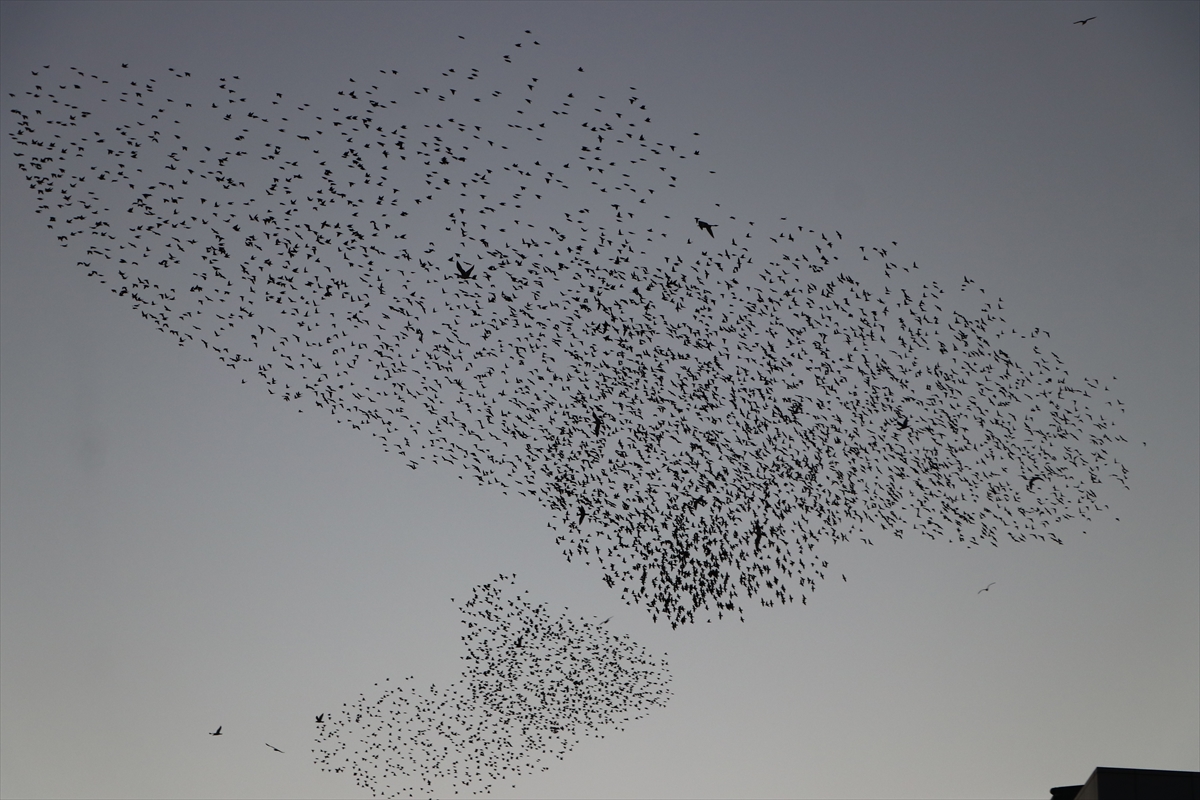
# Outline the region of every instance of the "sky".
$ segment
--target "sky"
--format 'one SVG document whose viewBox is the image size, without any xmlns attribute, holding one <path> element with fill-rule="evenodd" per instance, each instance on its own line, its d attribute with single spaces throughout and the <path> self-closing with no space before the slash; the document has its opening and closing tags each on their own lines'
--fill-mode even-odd
<svg viewBox="0 0 1200 800">
<path fill-rule="evenodd" d="M 459 602 L 476 586 L 508 573 L 547 606 L 602 619 L 671 664 L 671 703 L 493 792 L 496 797 L 1047 797 L 1051 786 L 1083 782 L 1096 766 L 1200 770 L 1200 4 L 1192 3 L 85 3 L 0 4 L 0 78 L 5 120 L 42 65 L 68 63 L 88 72 L 164 74 L 169 67 L 326 103 L 348 79 L 394 69 L 415 84 L 453 65 L 490 64 L 528 29 L 541 43 L 535 62 L 548 82 L 584 67 L 587 87 L 638 88 L 667 138 L 701 136 L 706 167 L 672 199 L 684 220 L 720 208 L 743 219 L 787 218 L 861 242 L 893 242 L 930 277 L 956 287 L 965 274 L 1002 299 L 1012 326 L 1045 329 L 1072 374 L 1103 378 L 1125 409 L 1117 419 L 1129 484 L 1101 487 L 1111 512 L 1056 544 L 1034 541 L 968 549 L 917 536 L 838 546 L 834 572 L 803 605 L 747 609 L 745 617 L 671 628 L 621 599 L 590 566 L 562 558 L 546 509 L 528 497 L 471 482 L 447 464 L 411 469 L 369 436 L 279 402 L 199 348 L 181 347 L 83 272 L 43 227 L 6 137 L 0 184 L 0 796 L 9 797 L 369 797 L 345 779 L 313 765 L 314 715 L 352 701 L 384 678 L 450 683 L 462 672 Z"/>
</svg>

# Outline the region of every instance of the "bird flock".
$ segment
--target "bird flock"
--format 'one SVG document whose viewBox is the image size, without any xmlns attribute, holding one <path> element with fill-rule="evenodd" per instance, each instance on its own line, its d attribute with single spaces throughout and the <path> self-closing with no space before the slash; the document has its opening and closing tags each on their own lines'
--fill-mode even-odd
<svg viewBox="0 0 1200 800">
<path fill-rule="evenodd" d="M 610 634 L 604 625 L 550 612 L 544 604 L 533 605 L 516 587 L 514 577 L 501 575 L 497 580 L 475 587 L 471 598 L 460 607 L 467 632 L 462 638 L 467 653 L 461 679 L 447 686 L 417 686 L 414 678 L 384 682 L 335 713 L 318 715 L 317 763 L 323 771 L 348 774 L 374 797 L 488 793 L 498 781 L 549 768 L 552 758 L 562 759 L 585 736 L 603 737 L 603 730 L 617 730 L 670 700 L 670 675 L 665 660 L 653 658 L 627 635 Z"/>
<path fill-rule="evenodd" d="M 582 67 L 530 76 L 540 44 L 529 31 L 509 52 L 488 62 L 466 47 L 462 63 L 418 81 L 394 69 L 350 80 L 323 100 L 266 91 L 234 74 L 211 81 L 174 68 L 149 76 L 124 63 L 108 77 L 72 67 L 34 70 L 29 91 L 13 95 L 8 136 L 47 234 L 77 254 L 78 266 L 182 346 L 200 347 L 290 405 L 369 433 L 405 464 L 446 463 L 472 478 L 529 495 L 552 513 L 555 542 L 569 559 L 582 560 L 627 601 L 674 626 L 745 613 L 745 604 L 804 603 L 828 570 L 831 546 L 914 534 L 970 547 L 1033 539 L 1056 542 L 1106 509 L 1099 486 L 1126 480 L 1113 421 L 1122 408 L 1103 381 L 1070 375 L 1042 328 L 1021 332 L 1003 321 L 1003 304 L 968 277 L 948 286 L 926 277 L 895 243 L 860 245 L 785 216 L 750 221 L 714 203 L 696 209 L 689 187 L 709 178 L 694 133 L 677 142 L 659 132 L 644 94 L 634 87 L 596 91 Z M 574 625 L 484 585 L 467 606 L 469 667 L 461 682 L 423 694 L 406 682 L 321 722 L 321 763 L 382 794 L 403 774 L 477 789 L 569 750 L 577 736 L 662 703 L 658 667 L 591 625 Z"/>
<path fill-rule="evenodd" d="M 906 532 L 973 545 L 1037 538 L 1061 542 L 1060 532 L 1104 509 L 1096 486 L 1126 473 L 1111 453 L 1113 404 L 1102 381 L 1071 378 L 1041 328 L 1024 334 L 1004 325 L 1001 303 L 965 277 L 961 286 L 939 286 L 887 247 L 857 245 L 787 220 L 679 220 L 667 214 L 683 168 L 700 150 L 659 141 L 638 90 L 585 97 L 543 88 L 506 55 L 493 71 L 452 67 L 420 85 L 390 70 L 350 83 L 325 107 L 243 88 L 238 76 L 201 86 L 188 72 L 111 81 L 73 69 L 39 73 L 14 110 L 13 149 L 51 235 L 82 252 L 79 266 L 182 345 L 202 345 L 234 370 L 257 375 L 273 396 L 370 433 L 415 469 L 422 461 L 455 464 L 480 481 L 515 488 L 551 509 L 564 554 L 594 564 L 607 584 L 675 626 L 711 612 L 743 614 L 743 601 L 803 602 L 829 567 L 824 545 Z"/>
</svg>

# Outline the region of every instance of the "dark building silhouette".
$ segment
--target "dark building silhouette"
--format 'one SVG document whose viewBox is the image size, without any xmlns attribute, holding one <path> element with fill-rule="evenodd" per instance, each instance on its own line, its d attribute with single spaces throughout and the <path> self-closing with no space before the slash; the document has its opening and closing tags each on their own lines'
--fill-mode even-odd
<svg viewBox="0 0 1200 800">
<path fill-rule="evenodd" d="M 1081 785 L 1055 787 L 1050 790 L 1052 800 L 1200 800 L 1200 772 L 1135 769 L 1108 767 L 1097 767 L 1085 783 Z"/>
</svg>

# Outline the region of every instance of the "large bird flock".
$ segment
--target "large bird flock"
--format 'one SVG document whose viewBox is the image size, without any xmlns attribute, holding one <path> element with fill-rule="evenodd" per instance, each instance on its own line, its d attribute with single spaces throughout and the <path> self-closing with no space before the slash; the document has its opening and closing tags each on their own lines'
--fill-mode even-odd
<svg viewBox="0 0 1200 800">
<path fill-rule="evenodd" d="M 1113 455 L 1115 405 L 1101 381 L 1070 376 L 1042 329 L 1022 333 L 1004 323 L 1001 304 L 968 278 L 953 286 L 926 279 L 895 245 L 861 246 L 788 217 L 747 221 L 714 204 L 690 211 L 680 176 L 707 179 L 694 136 L 676 143 L 658 135 L 646 100 L 636 87 L 597 93 L 579 68 L 533 78 L 524 64 L 539 44 L 528 35 L 493 64 L 447 67 L 422 82 L 389 69 L 350 81 L 326 101 L 261 91 L 234 74 L 209 82 L 177 68 L 152 77 L 124 64 L 107 77 L 72 68 L 34 71 L 29 92 L 14 96 L 10 140 L 48 233 L 79 253 L 79 266 L 182 345 L 201 346 L 284 401 L 370 433 L 409 466 L 438 461 L 535 498 L 554 514 L 557 542 L 568 558 L 584 560 L 625 597 L 673 625 L 744 612 L 744 603 L 803 602 L 830 569 L 828 545 L 910 533 L 974 546 L 1033 538 L 1057 542 L 1105 508 L 1098 486 L 1126 474 Z"/>
<path fill-rule="evenodd" d="M 670 675 L 664 660 L 656 660 L 626 635 L 609 634 L 604 623 L 552 614 L 544 604 L 533 605 L 510 576 L 501 575 L 496 581 L 475 587 L 472 597 L 462 605 L 466 667 L 460 680 L 446 686 L 417 687 L 414 678 L 380 684 L 336 713 L 318 716 L 317 762 L 323 770 L 347 774 L 375 797 L 488 793 L 498 781 L 549 768 L 551 757 L 561 759 L 585 736 L 603 736 L 602 730 L 621 730 L 624 723 L 641 718 L 652 708 L 664 706 L 670 697 Z"/>
</svg>

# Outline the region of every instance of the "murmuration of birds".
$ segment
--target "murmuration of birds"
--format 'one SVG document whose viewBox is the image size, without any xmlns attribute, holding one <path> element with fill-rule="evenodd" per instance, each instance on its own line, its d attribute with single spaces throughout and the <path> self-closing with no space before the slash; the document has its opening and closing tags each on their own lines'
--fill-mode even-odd
<svg viewBox="0 0 1200 800">
<path fill-rule="evenodd" d="M 533 604 L 510 576 L 501 575 L 497 580 L 476 587 L 462 607 L 466 666 L 460 679 L 446 686 L 417 684 L 414 676 L 398 681 L 385 680 L 338 711 L 317 716 L 316 762 L 323 771 L 345 774 L 376 797 L 439 796 L 462 793 L 487 794 L 500 782 L 549 769 L 554 760 L 562 760 L 584 736 L 603 738 L 606 731 L 618 731 L 669 701 L 671 678 L 665 659 L 656 659 L 627 635 L 612 634 L 603 624 L 550 611 L 545 604 Z"/>
<path fill-rule="evenodd" d="M 182 346 L 200 346 L 302 412 L 316 412 L 371 435 L 405 464 L 446 463 L 479 480 L 533 497 L 552 513 L 555 540 L 568 559 L 582 560 L 627 601 L 674 625 L 743 614 L 747 604 L 804 603 L 829 569 L 830 547 L 892 533 L 979 546 L 1034 539 L 1056 542 L 1105 511 L 1100 484 L 1126 481 L 1106 382 L 1070 375 L 1042 329 L 1020 332 L 1003 321 L 1003 305 L 967 277 L 957 286 L 926 278 L 896 246 L 857 245 L 785 217 L 750 221 L 718 207 L 690 208 L 682 180 L 709 180 L 695 138 L 659 135 L 643 91 L 598 91 L 575 67 L 529 77 L 540 49 L 531 37 L 484 65 L 476 50 L 422 81 L 390 69 L 350 80 L 326 100 L 264 91 L 235 75 L 209 81 L 174 68 L 150 77 L 125 64 L 106 77 L 75 68 L 34 70 L 29 91 L 15 96 L 10 140 L 47 233 L 78 253 L 78 266 Z"/>
</svg>

